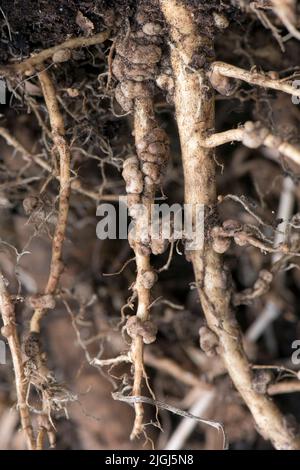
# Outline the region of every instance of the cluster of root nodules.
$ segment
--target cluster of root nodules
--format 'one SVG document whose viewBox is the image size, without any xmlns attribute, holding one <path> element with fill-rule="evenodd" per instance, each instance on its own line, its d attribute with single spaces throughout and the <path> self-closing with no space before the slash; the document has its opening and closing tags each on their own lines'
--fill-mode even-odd
<svg viewBox="0 0 300 470">
<path fill-rule="evenodd" d="M 134 221 L 139 220 L 139 224 L 142 228 L 131 233 L 129 240 L 131 247 L 146 255 L 164 253 L 169 241 L 161 238 L 151 239 L 150 229 L 148 221 L 149 212 L 145 211 L 141 206 L 153 202 L 155 192 L 160 186 L 169 155 L 169 141 L 165 131 L 159 124 L 155 116 L 153 102 L 157 87 L 157 83 L 162 84 L 161 64 L 162 60 L 162 36 L 164 32 L 163 23 L 161 17 L 153 14 L 153 9 L 149 9 L 148 2 L 141 3 L 135 16 L 134 26 L 129 30 L 122 31 L 117 38 L 115 47 L 116 53 L 112 66 L 113 73 L 118 82 L 115 91 L 115 97 L 118 102 L 125 112 L 133 112 L 135 121 L 146 119 L 147 123 L 138 123 L 137 126 L 146 126 L 145 132 L 134 131 L 136 155 L 130 156 L 124 161 L 122 175 L 126 184 L 127 202 L 130 215 Z M 170 93 L 172 89 L 172 78 L 169 66 L 163 75 L 170 78 Z M 143 113 L 148 115 L 139 117 L 139 106 L 144 106 Z"/>
<path fill-rule="evenodd" d="M 140 2 L 138 10 L 134 18 L 133 24 L 125 26 L 118 35 L 115 46 L 116 54 L 113 62 L 112 69 L 114 75 L 119 82 L 115 91 L 115 98 L 126 113 L 127 112 L 133 110 L 134 100 L 139 97 L 143 97 L 145 93 L 155 93 L 156 87 L 167 91 L 171 100 L 174 86 L 168 53 L 166 49 L 165 40 L 166 30 L 163 19 L 159 11 L 154 9 L 154 7 L 146 2 Z"/>
</svg>

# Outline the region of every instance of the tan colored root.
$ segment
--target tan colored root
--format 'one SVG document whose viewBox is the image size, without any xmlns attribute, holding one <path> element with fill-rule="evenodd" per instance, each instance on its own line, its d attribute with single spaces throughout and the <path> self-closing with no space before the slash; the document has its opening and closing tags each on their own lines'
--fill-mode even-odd
<svg viewBox="0 0 300 470">
<path fill-rule="evenodd" d="M 35 449 L 35 444 L 30 414 L 26 401 L 27 389 L 27 385 L 25 377 L 20 343 L 17 332 L 14 307 L 6 287 L 4 277 L 0 271 L 0 310 L 4 326 L 3 326 L 0 333 L 7 338 L 8 344 L 10 349 L 15 377 L 15 382 L 17 398 L 17 406 L 19 411 L 22 428 L 25 436 L 27 447 L 30 451 Z"/>
<path fill-rule="evenodd" d="M 234 141 L 241 141 L 246 146 L 253 148 L 263 145 L 278 152 L 299 165 L 300 165 L 300 148 L 297 147 L 283 140 L 279 137 L 272 134 L 259 123 L 246 122 L 245 126 L 235 129 L 223 132 L 214 134 L 206 137 L 202 145 L 207 148 L 212 148 Z M 253 129 L 248 130 L 249 126 Z"/>
<path fill-rule="evenodd" d="M 0 74 L 7 75 L 14 75 L 18 73 L 23 74 L 27 72 L 29 73 L 33 73 L 35 68 L 54 56 L 53 55 L 59 51 L 91 46 L 92 45 L 100 44 L 109 38 L 110 31 L 105 31 L 90 37 L 79 37 L 70 39 L 56 46 L 44 50 L 39 53 L 34 55 L 27 59 L 22 62 L 8 65 L 0 67 Z"/>
<path fill-rule="evenodd" d="M 300 381 L 298 380 L 293 380 L 289 381 L 284 381 L 272 384 L 268 386 L 268 394 L 271 395 L 283 394 L 300 392 Z"/>
<path fill-rule="evenodd" d="M 65 131 L 63 118 L 59 108 L 54 84 L 48 72 L 43 70 L 38 75 L 49 116 L 52 137 L 54 146 L 59 158 L 59 177 L 60 185 L 58 214 L 56 226 L 52 242 L 52 251 L 49 276 L 44 292 L 45 295 L 51 295 L 56 292 L 63 269 L 62 253 L 64 240 L 66 235 L 67 221 L 69 209 L 69 200 L 71 188 L 70 156 L 70 149 L 65 136 Z M 40 348 L 34 353 L 29 362 L 33 362 L 35 373 L 29 375 L 29 379 L 36 389 L 41 390 L 42 402 L 42 411 L 41 418 L 45 424 L 42 427 L 46 426 L 50 445 L 54 447 L 55 443 L 54 426 L 51 415 L 52 407 L 48 391 L 49 385 L 48 380 L 51 375 L 42 356 Z M 27 341 L 35 335 L 40 333 L 41 321 L 50 308 L 45 306 L 35 308 L 30 324 L 30 334 Z M 43 444 L 44 431 L 41 429 L 38 434 L 37 447 L 40 449 Z"/>
<path fill-rule="evenodd" d="M 49 277 L 45 290 L 45 294 L 53 294 L 58 286 L 59 279 L 63 269 L 62 256 L 62 250 L 65 237 L 69 207 L 69 200 L 71 184 L 70 165 L 70 149 L 65 137 L 65 131 L 63 119 L 59 108 L 56 96 L 56 91 L 53 83 L 47 71 L 43 71 L 38 74 L 48 112 L 52 133 L 53 143 L 59 155 L 60 171 L 60 182 L 59 205 L 57 222 L 52 244 L 52 253 Z M 40 322 L 47 310 L 40 308 L 35 310 L 31 320 L 30 328 L 31 332 L 40 333 Z"/>
<path fill-rule="evenodd" d="M 214 99 L 212 90 L 204 76 L 204 71 L 192 72 L 189 66 L 195 52 L 204 46 L 211 48 L 210 40 L 197 31 L 191 13 L 181 0 L 160 0 L 160 5 L 171 32 L 171 58 L 175 81 L 175 105 L 181 145 L 185 183 L 185 203 L 194 205 L 203 204 L 207 207 L 213 209 L 217 202 L 217 195 L 214 154 L 212 150 L 204 148 L 204 142 L 210 129 L 214 127 Z M 188 252 L 193 265 L 199 295 L 208 326 L 218 336 L 220 352 L 232 380 L 251 412 L 259 431 L 265 439 L 270 439 L 276 449 L 300 449 L 300 440 L 288 427 L 284 417 L 267 395 L 257 393 L 252 387 L 252 374 L 250 365 L 243 349 L 240 330 L 230 305 L 231 294 L 227 277 L 220 255 L 213 251 L 211 243 L 206 240 L 203 249 Z"/>
<path fill-rule="evenodd" d="M 255 71 L 248 71 L 244 69 L 222 62 L 217 61 L 211 64 L 210 70 L 217 73 L 221 76 L 240 80 L 244 81 L 250 84 L 255 85 L 262 87 L 284 92 L 293 96 L 300 97 L 300 90 L 290 84 L 278 79 L 271 78 L 265 74 L 259 73 Z"/>
</svg>

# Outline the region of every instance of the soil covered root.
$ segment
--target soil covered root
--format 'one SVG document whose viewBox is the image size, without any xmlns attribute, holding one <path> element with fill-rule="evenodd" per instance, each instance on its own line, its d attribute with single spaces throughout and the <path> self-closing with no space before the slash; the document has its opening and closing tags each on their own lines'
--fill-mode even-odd
<svg viewBox="0 0 300 470">
<path fill-rule="evenodd" d="M 160 5 L 170 29 L 170 50 L 175 82 L 175 92 L 174 99 L 181 146 L 185 184 L 185 202 L 192 205 L 203 204 L 212 210 L 217 206 L 217 192 L 215 170 L 215 161 L 213 149 L 203 147 L 206 137 L 215 126 L 214 107 L 214 95 L 204 69 L 193 71 L 190 67 L 194 56 L 199 50 L 206 51 L 206 59 L 207 65 L 212 60 L 213 40 L 207 35 L 203 35 L 197 27 L 191 10 L 183 0 L 160 0 Z M 300 439 L 288 425 L 283 415 L 266 394 L 259 393 L 254 389 L 251 368 L 243 348 L 241 334 L 231 306 L 231 297 L 230 280 L 226 271 L 220 254 L 215 252 L 208 237 L 205 237 L 203 247 L 188 252 L 188 257 L 192 262 L 201 303 L 207 322 L 208 327 L 217 337 L 219 345 L 214 344 L 223 359 L 232 380 L 251 412 L 259 431 L 265 439 L 270 439 L 276 449 L 300 449 Z"/>
</svg>

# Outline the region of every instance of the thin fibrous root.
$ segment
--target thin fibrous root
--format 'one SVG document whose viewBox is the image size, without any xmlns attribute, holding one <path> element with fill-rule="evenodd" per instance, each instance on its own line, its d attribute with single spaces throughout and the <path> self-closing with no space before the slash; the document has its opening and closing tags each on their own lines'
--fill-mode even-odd
<svg viewBox="0 0 300 470">
<path fill-rule="evenodd" d="M 27 385 L 25 377 L 20 343 L 17 332 L 16 326 L 15 311 L 9 294 L 7 290 L 5 280 L 1 272 L 0 273 L 0 310 L 4 326 L 1 328 L 1 334 L 7 338 L 8 344 L 10 349 L 15 377 L 15 382 L 17 398 L 17 405 L 20 415 L 22 427 L 26 440 L 27 447 L 30 451 L 35 449 L 35 444 L 29 409 L 26 402 L 27 389 Z"/>
<path fill-rule="evenodd" d="M 213 44 L 211 39 L 197 30 L 191 11 L 182 0 L 160 0 L 161 9 L 169 26 L 172 46 L 170 50 L 175 82 L 175 107 L 181 145 L 185 184 L 185 202 L 194 206 L 203 205 L 212 211 L 217 205 L 217 195 L 214 151 L 203 146 L 210 128 L 214 128 L 214 95 L 204 69 L 193 72 L 189 66 L 194 56 L 200 51 L 206 52 L 208 60 L 213 56 Z M 193 265 L 199 295 L 208 326 L 217 336 L 219 343 L 218 350 L 222 357 L 231 379 L 252 413 L 258 429 L 265 439 L 270 439 L 276 449 L 300 449 L 300 440 L 288 426 L 285 418 L 266 394 L 260 394 L 253 389 L 253 377 L 249 362 L 243 349 L 240 330 L 231 307 L 231 298 L 230 283 L 220 255 L 213 250 L 209 237 L 205 237 L 202 248 L 188 251 L 188 256 Z"/>
<path fill-rule="evenodd" d="M 38 155 L 34 155 L 23 146 L 15 137 L 10 134 L 8 130 L 3 127 L 0 127 L 0 136 L 4 138 L 7 144 L 11 146 L 18 152 L 26 159 L 32 161 L 50 174 L 60 182 L 60 176 L 53 169 L 50 164 Z M 86 196 L 95 201 L 115 201 L 119 200 L 119 195 L 110 194 L 104 195 L 94 190 L 89 189 L 81 184 L 81 180 L 72 178 L 71 183 L 71 189 L 78 193 Z"/>
<path fill-rule="evenodd" d="M 169 411 L 172 413 L 182 417 L 192 419 L 198 422 L 212 427 L 218 431 L 222 433 L 223 439 L 223 448 L 227 448 L 227 440 L 224 428 L 222 424 L 216 421 L 205 419 L 194 415 L 189 412 L 184 411 L 166 403 L 158 400 L 149 398 L 144 396 L 130 396 L 122 395 L 122 393 L 114 392 L 111 396 L 116 400 L 123 401 L 127 403 L 136 405 L 138 403 L 143 403 L 155 406 L 160 409 Z"/>
</svg>

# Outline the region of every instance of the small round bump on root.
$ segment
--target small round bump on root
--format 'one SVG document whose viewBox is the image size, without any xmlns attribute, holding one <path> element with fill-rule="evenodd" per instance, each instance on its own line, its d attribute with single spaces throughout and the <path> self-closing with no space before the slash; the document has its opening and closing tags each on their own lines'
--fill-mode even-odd
<svg viewBox="0 0 300 470">
<path fill-rule="evenodd" d="M 219 73 L 216 69 L 213 68 L 209 71 L 208 76 L 209 80 L 213 88 L 221 94 L 221 95 L 228 96 L 232 95 L 236 87 L 235 82 L 231 79 Z"/>
<path fill-rule="evenodd" d="M 247 121 L 244 126 L 244 133 L 242 141 L 244 145 L 250 148 L 257 148 L 263 145 L 265 139 L 269 132 L 267 128 L 263 127 L 259 122 L 254 123 L 250 121 Z"/>
<path fill-rule="evenodd" d="M 39 334 L 37 333 L 31 332 L 26 339 L 24 343 L 24 351 L 27 357 L 32 358 L 37 357 L 40 353 L 40 348 L 41 350 Z"/>
<path fill-rule="evenodd" d="M 162 73 L 161 74 L 157 76 L 156 81 L 157 86 L 161 89 L 164 90 L 168 91 L 167 92 L 172 94 L 174 90 L 174 81 L 173 77 L 169 76 L 168 74 Z"/>
<path fill-rule="evenodd" d="M 142 28 L 143 33 L 144 33 L 149 36 L 153 36 L 160 35 L 162 32 L 162 27 L 159 23 L 147 22 L 149 23 L 145 23 Z"/>
<path fill-rule="evenodd" d="M 70 60 L 71 56 L 71 50 L 69 49 L 62 49 L 60 50 L 59 50 L 53 54 L 52 59 L 54 63 L 62 63 L 67 61 Z"/>
<path fill-rule="evenodd" d="M 273 380 L 274 378 L 272 371 L 268 370 L 264 370 L 263 369 L 259 370 L 255 370 L 254 373 L 252 382 L 252 386 L 253 390 L 260 394 L 265 394 L 269 385 Z"/>
<path fill-rule="evenodd" d="M 141 194 L 143 191 L 143 176 L 140 170 L 138 161 L 136 157 L 131 157 L 124 161 L 123 166 L 122 176 L 125 181 L 126 185 L 126 192 L 130 194 Z"/>
<path fill-rule="evenodd" d="M 169 240 L 160 238 L 153 238 L 155 239 L 151 239 L 151 250 L 154 255 L 156 255 L 163 254 L 167 249 L 169 244 Z"/>
<path fill-rule="evenodd" d="M 149 320 L 143 321 L 136 316 L 131 316 L 127 321 L 126 325 L 126 329 L 129 336 L 133 339 L 137 336 L 142 336 L 144 344 L 149 344 L 153 343 L 156 339 L 157 331 L 157 326 L 153 322 Z"/>
<path fill-rule="evenodd" d="M 154 285 L 156 282 L 158 277 L 155 271 L 151 270 L 147 270 L 149 271 L 144 271 L 141 275 L 139 279 L 139 281 L 143 286 L 143 287 L 147 289 L 151 289 Z"/>
<path fill-rule="evenodd" d="M 11 323 L 9 323 L 3 326 L 2 327 L 0 331 L 1 331 L 1 335 L 6 338 L 8 338 L 13 334 L 14 330 L 14 325 Z"/>
<path fill-rule="evenodd" d="M 211 330 L 206 326 L 202 326 L 199 330 L 200 348 L 205 352 L 208 357 L 216 355 L 216 348 L 218 347 L 219 343 L 217 335 Z"/>
<path fill-rule="evenodd" d="M 223 14 L 215 12 L 213 12 L 213 18 L 214 22 L 217 27 L 218 28 L 222 30 L 222 29 L 226 29 L 229 25 L 230 23 L 227 17 Z"/>
<path fill-rule="evenodd" d="M 151 180 L 153 184 L 159 184 L 160 180 L 161 172 L 161 167 L 158 165 L 154 163 L 146 162 L 144 162 L 142 166 L 142 170 L 144 175 L 148 177 Z"/>
<path fill-rule="evenodd" d="M 23 207 L 26 215 L 30 215 L 38 206 L 39 202 L 39 198 L 35 196 L 27 196 L 23 201 Z"/>
</svg>

